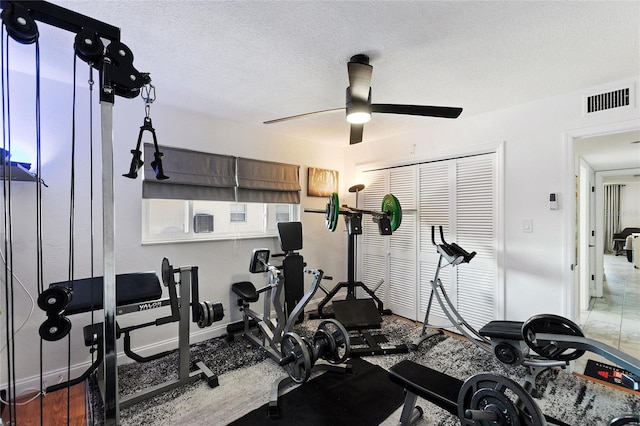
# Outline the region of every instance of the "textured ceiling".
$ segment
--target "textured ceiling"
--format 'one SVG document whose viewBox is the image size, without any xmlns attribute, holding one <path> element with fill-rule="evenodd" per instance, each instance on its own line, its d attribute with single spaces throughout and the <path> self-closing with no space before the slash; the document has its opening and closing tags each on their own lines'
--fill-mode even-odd
<svg viewBox="0 0 640 426">
<path fill-rule="evenodd" d="M 165 1 L 86 0 L 82 1 L 53 1 L 59 5 L 122 28 L 122 41 L 134 51 L 134 65 L 141 71 L 150 72 L 159 102 L 250 125 L 262 126 L 264 120 L 344 106 L 344 91 L 348 84 L 346 63 L 353 54 L 367 53 L 373 66 L 372 102 L 462 106 L 464 117 L 640 75 L 640 2 L 504 1 Z M 341 112 L 268 125 L 270 131 L 340 146 L 348 146 L 348 126 Z M 41 25 L 43 75 L 68 80 L 71 74 L 73 36 Z M 378 114 L 365 127 L 363 143 L 434 123 L 438 119 Z"/>
</svg>

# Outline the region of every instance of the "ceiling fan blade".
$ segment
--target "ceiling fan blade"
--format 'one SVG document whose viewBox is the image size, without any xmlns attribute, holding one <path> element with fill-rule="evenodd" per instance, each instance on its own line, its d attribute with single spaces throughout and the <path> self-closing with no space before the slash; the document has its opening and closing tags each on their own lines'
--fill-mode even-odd
<svg viewBox="0 0 640 426">
<path fill-rule="evenodd" d="M 300 118 L 309 116 L 325 114 L 326 113 L 332 113 L 338 111 L 345 111 L 344 107 L 338 108 L 318 111 L 307 113 L 292 116 L 281 118 L 271 120 L 263 122 L 263 124 L 271 124 Z"/>
<path fill-rule="evenodd" d="M 357 55 L 351 58 L 352 62 L 348 62 L 348 72 L 351 95 L 353 98 L 366 101 L 369 96 L 372 72 L 372 66 L 368 64 L 368 58 L 364 55 Z M 359 62 L 354 62 L 355 59 Z"/>
<path fill-rule="evenodd" d="M 351 124 L 350 127 L 350 143 L 351 145 L 356 144 L 361 142 L 363 137 L 363 129 L 364 125 L 362 124 Z"/>
<path fill-rule="evenodd" d="M 456 107 L 429 106 L 413 105 L 391 104 L 372 104 L 371 107 L 372 112 L 379 113 L 388 113 L 410 115 L 415 115 L 436 117 L 445 118 L 457 118 L 461 113 L 463 109 Z"/>
</svg>

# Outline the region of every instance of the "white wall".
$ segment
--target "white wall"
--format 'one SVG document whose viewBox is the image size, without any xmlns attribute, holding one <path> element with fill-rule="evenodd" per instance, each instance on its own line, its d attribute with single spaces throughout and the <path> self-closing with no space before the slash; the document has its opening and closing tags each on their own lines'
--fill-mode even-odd
<svg viewBox="0 0 640 426">
<path fill-rule="evenodd" d="M 582 91 L 475 116 L 465 117 L 464 112 L 458 120 L 440 120 L 431 126 L 419 128 L 403 135 L 352 146 L 346 152 L 345 168 L 347 180 L 358 181 L 353 175 L 358 164 L 400 164 L 449 157 L 473 152 L 496 141 L 504 141 L 504 221 L 505 317 L 511 320 L 524 320 L 536 313 L 554 313 L 573 317 L 573 279 L 571 265 L 574 261 L 575 221 L 575 179 L 572 140 L 567 135 L 577 129 L 588 134 L 588 128 L 621 121 L 638 119 L 637 108 L 600 113 L 588 118 L 582 115 Z M 559 210 L 549 210 L 549 195 L 552 191 L 559 194 Z M 522 219 L 532 219 L 534 232 L 525 233 L 522 229 Z M 586 88 L 584 92 L 592 92 L 594 88 Z M 385 119 L 382 115 L 373 119 Z"/>
<path fill-rule="evenodd" d="M 621 204 L 620 208 L 621 222 L 621 229 L 628 228 L 626 227 L 640 228 L 640 182 L 631 182 L 625 183 L 621 190 Z"/>
<path fill-rule="evenodd" d="M 141 179 L 129 180 L 120 175 L 127 172 L 144 114 L 144 105 L 140 98 L 130 100 L 117 98 L 114 109 L 114 138 L 116 241 L 116 272 L 155 271 L 159 274 L 163 257 L 167 257 L 174 266 L 198 265 L 201 300 L 222 301 L 225 309 L 225 319 L 202 331 L 192 324 L 193 340 L 200 340 L 222 334 L 227 322 L 237 320 L 240 316 L 230 291 L 230 284 L 239 280 L 252 280 L 260 285 L 265 278 L 247 272 L 251 249 L 259 246 L 278 251 L 276 238 L 141 246 Z M 306 197 L 306 166 L 343 170 L 341 148 L 317 145 L 267 132 L 263 126 L 217 120 L 200 113 L 173 109 L 165 106 L 159 87 L 159 97 L 150 110 L 159 144 L 197 150 L 301 165 L 300 174 L 302 188 L 301 208 L 324 208 L 327 199 Z M 62 83 L 42 80 L 42 128 L 43 178 L 47 185 L 42 194 L 44 285 L 68 279 L 71 130 L 71 87 Z M 89 165 L 88 97 L 86 88 L 78 93 L 76 142 L 75 233 L 75 279 L 89 277 L 91 272 L 90 180 Z M 19 182 L 12 186 L 14 270 L 33 298 L 37 298 L 35 184 Z M 345 239 L 339 232 L 331 233 L 325 228 L 323 215 L 302 213 L 304 248 L 301 252 L 310 267 L 322 268 L 326 273 L 337 277 L 346 276 Z M 46 316 L 37 305 L 26 325 L 15 337 L 16 356 L 14 360 L 19 387 L 38 387 L 39 363 L 39 341 L 38 328 Z M 12 96 L 13 144 L 16 150 L 30 150 L 35 164 L 35 148 L 33 116 L 33 77 L 12 74 L 12 85 L 21 96 Z M 94 275 L 102 275 L 101 173 L 99 108 L 95 94 L 94 150 Z M 89 314 L 72 315 L 71 348 L 71 365 L 85 368 L 90 359 L 89 351 L 83 344 L 82 327 L 92 322 Z M 43 344 L 44 371 L 66 376 L 67 338 Z M 145 329 L 132 335 L 133 349 L 164 342 L 177 347 L 171 340 L 176 337 L 177 324 Z M 27 318 L 31 305 L 29 298 L 15 283 L 14 312 L 16 328 Z M 117 317 L 121 326 L 141 323 L 169 314 L 167 309 Z M 1 346 L 5 343 L 5 303 L 2 295 L 0 322 Z M 6 369 L 1 368 L 0 387 L 7 380 Z M 6 349 L 0 362 L 6 366 Z M 50 385 L 56 379 L 44 374 Z M 152 139 L 146 131 L 144 141 Z"/>
</svg>

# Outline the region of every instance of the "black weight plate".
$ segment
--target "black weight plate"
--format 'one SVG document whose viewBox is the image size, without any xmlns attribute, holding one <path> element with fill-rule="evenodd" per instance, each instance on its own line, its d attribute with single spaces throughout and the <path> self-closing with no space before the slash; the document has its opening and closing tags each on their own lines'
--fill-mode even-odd
<svg viewBox="0 0 640 426">
<path fill-rule="evenodd" d="M 530 394 L 516 382 L 506 377 L 485 373 L 470 376 L 463 384 L 458 394 L 457 402 L 459 419 L 462 426 L 493 425 L 511 425 L 546 426 L 546 421 L 544 415 Z M 479 414 L 491 413 L 497 415 L 497 420 L 474 420 L 471 415 L 474 411 Z"/>
<path fill-rule="evenodd" d="M 208 326 L 209 318 L 209 310 L 207 306 L 206 306 L 204 302 L 199 302 L 198 307 L 198 317 L 197 324 L 199 328 L 204 328 Z"/>
<path fill-rule="evenodd" d="M 581 337 L 585 337 L 580 327 L 568 319 L 557 315 L 549 314 L 540 314 L 532 317 L 523 324 L 522 329 L 523 338 L 526 344 L 535 352 L 543 357 L 556 360 L 569 361 L 577 359 L 585 353 L 585 350 L 559 347 L 552 341 L 542 341 L 537 338 L 537 334 L 555 334 Z"/>
<path fill-rule="evenodd" d="M 173 275 L 173 268 L 168 259 L 165 257 L 162 262 L 161 272 L 162 280 L 164 285 L 167 286 L 171 283 L 174 278 Z"/>
<path fill-rule="evenodd" d="M 223 303 L 217 302 L 213 304 L 212 303 L 213 311 L 212 322 L 214 322 L 221 321 L 224 317 L 224 308 L 222 304 Z"/>
<path fill-rule="evenodd" d="M 49 314 L 57 314 L 63 311 L 71 300 L 72 291 L 68 287 L 60 286 L 50 287 L 44 290 L 38 297 L 37 303 L 40 308 Z"/>
<path fill-rule="evenodd" d="M 402 211 L 399 200 L 395 196 L 391 194 L 386 194 L 383 198 L 381 206 L 381 210 L 386 213 L 389 217 L 390 222 L 392 231 L 396 231 L 400 227 L 402 220 Z"/>
<path fill-rule="evenodd" d="M 66 317 L 62 316 L 51 316 L 46 319 L 41 325 L 39 329 L 39 333 L 43 340 L 52 341 L 56 341 L 66 336 L 70 332 L 71 328 L 71 324 L 70 320 Z"/>
<path fill-rule="evenodd" d="M 331 336 L 330 345 L 332 346 L 331 351 L 325 354 L 322 358 L 333 364 L 337 364 L 345 362 L 350 357 L 350 340 L 348 332 L 344 326 L 338 321 L 334 319 L 327 319 L 322 321 L 318 327 L 318 331 L 325 332 Z"/>
<path fill-rule="evenodd" d="M 325 216 L 326 227 L 332 232 L 334 232 L 337 226 L 340 207 L 338 194 L 334 192 L 328 199 L 326 207 Z"/>
<path fill-rule="evenodd" d="M 284 369 L 292 380 L 296 383 L 303 383 L 307 381 L 311 374 L 312 364 L 311 355 L 307 347 L 307 345 L 299 335 L 293 332 L 288 332 L 283 337 L 281 343 L 281 355 L 283 359 L 293 355 L 294 360 L 284 365 Z"/>
<path fill-rule="evenodd" d="M 208 301 L 204 301 L 206 302 L 203 302 L 207 308 L 208 312 L 208 317 L 207 326 L 211 326 L 213 324 L 214 320 L 214 308 L 212 303 Z"/>
</svg>

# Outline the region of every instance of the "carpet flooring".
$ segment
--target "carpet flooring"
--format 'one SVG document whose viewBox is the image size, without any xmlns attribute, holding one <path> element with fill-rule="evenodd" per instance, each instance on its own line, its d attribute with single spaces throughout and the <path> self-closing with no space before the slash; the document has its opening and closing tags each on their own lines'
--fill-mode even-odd
<svg viewBox="0 0 640 426">
<path fill-rule="evenodd" d="M 162 425 L 228 425 L 268 403 L 271 384 L 285 372 L 267 356 L 264 350 L 255 348 L 241 338 L 230 341 L 220 338 L 193 345 L 191 352 L 192 360 L 201 360 L 219 377 L 220 385 L 212 389 L 203 381 L 198 381 L 139 403 L 120 412 L 121 425 L 125 426 Z M 539 376 L 537 386 L 542 395 L 536 402 L 545 414 L 572 425 L 597 426 L 606 425 L 611 418 L 628 413 L 640 412 L 640 396 L 590 381 L 562 370 L 549 370 Z M 507 368 L 491 355 L 465 340 L 453 337 L 437 336 L 423 343 L 418 350 L 402 354 L 363 357 L 366 361 L 386 370 L 405 358 L 463 380 L 476 373 L 487 372 L 502 375 L 523 383 L 525 372 L 523 367 Z M 119 385 L 122 394 L 128 394 L 172 377 L 176 377 L 177 353 L 162 359 L 143 364 L 128 364 L 119 367 Z M 409 343 L 420 334 L 420 326 L 395 317 L 384 317 L 381 332 L 394 344 Z M 417 425 L 460 425 L 458 418 L 426 401 L 418 400 L 425 413 Z M 321 320 L 306 320 L 294 330 L 301 335 L 311 338 Z M 95 426 L 101 424 L 101 403 L 93 385 L 92 402 Z M 385 426 L 398 425 L 401 407 L 379 424 Z M 289 385 L 283 392 L 288 392 L 298 386 Z M 374 388 L 368 391 L 374 393 L 380 391 Z M 365 426 L 372 423 L 356 423 Z"/>
</svg>

